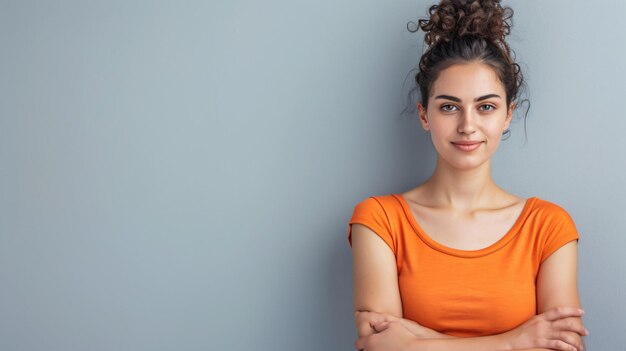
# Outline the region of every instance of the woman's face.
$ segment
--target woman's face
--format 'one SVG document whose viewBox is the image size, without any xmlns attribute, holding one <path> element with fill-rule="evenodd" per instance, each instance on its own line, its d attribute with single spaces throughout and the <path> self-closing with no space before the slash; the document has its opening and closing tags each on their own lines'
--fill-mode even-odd
<svg viewBox="0 0 626 351">
<path fill-rule="evenodd" d="M 489 161 L 499 145 L 503 133 L 509 126 L 513 110 L 513 104 L 507 109 L 505 91 L 494 70 L 484 63 L 474 62 L 454 65 L 442 71 L 433 85 L 428 101 L 428 109 L 424 110 L 422 105 L 418 104 L 421 123 L 424 129 L 430 131 L 433 144 L 438 153 L 440 159 L 456 169 L 465 170 L 474 168 L 482 165 Z"/>
</svg>

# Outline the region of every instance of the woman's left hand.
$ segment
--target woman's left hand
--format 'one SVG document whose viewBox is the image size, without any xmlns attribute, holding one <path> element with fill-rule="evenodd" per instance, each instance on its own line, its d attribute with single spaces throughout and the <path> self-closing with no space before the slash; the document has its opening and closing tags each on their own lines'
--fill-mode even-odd
<svg viewBox="0 0 626 351">
<path fill-rule="evenodd" d="M 355 343 L 356 350 L 371 351 L 402 351 L 406 350 L 417 340 L 416 336 L 398 321 L 392 321 L 390 322 L 379 322 L 373 325 L 376 333 L 368 336 L 361 336 Z"/>
<path fill-rule="evenodd" d="M 375 333 L 374 324 L 381 322 L 390 321 L 390 315 L 383 313 L 374 312 L 366 311 L 356 311 L 355 314 L 355 321 L 357 328 L 357 332 L 359 337 L 369 336 Z"/>
<path fill-rule="evenodd" d="M 375 333 L 374 328 L 374 324 L 382 322 L 397 322 L 401 324 L 418 338 L 424 339 L 429 338 L 453 338 L 453 336 L 446 335 L 429 328 L 423 326 L 411 320 L 405 319 L 384 313 L 364 311 L 355 312 L 355 318 L 359 337 L 367 336 Z"/>
</svg>

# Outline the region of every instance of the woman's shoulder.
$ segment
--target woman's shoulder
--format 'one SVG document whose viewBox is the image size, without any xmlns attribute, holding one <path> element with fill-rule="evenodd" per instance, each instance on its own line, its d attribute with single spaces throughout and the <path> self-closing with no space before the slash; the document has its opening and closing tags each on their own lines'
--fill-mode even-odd
<svg viewBox="0 0 626 351">
<path fill-rule="evenodd" d="M 365 198 L 361 198 L 361 199 L 357 201 L 356 206 L 359 207 L 378 207 L 380 206 L 384 208 L 387 206 L 398 204 L 401 199 L 401 194 L 388 193 L 386 194 L 373 194 Z"/>
<path fill-rule="evenodd" d="M 564 206 L 556 202 L 536 196 L 529 198 L 533 201 L 533 205 L 529 212 L 529 214 L 534 220 L 542 223 L 542 226 L 555 227 L 575 227 L 575 223 L 570 213 L 566 210 Z"/>
<path fill-rule="evenodd" d="M 384 218 L 388 223 L 398 217 L 398 214 L 402 212 L 401 198 L 398 198 L 398 194 L 380 194 L 376 195 L 371 195 L 356 202 L 353 212 L 353 217 L 372 217 L 372 216 Z"/>
<path fill-rule="evenodd" d="M 541 253 L 540 263 L 542 262 L 559 248 L 570 241 L 579 240 L 580 236 L 576 224 L 568 212 L 562 205 L 552 201 L 535 196 L 533 198 L 535 202 L 531 212 L 527 227 L 529 231 L 535 234 L 536 240 L 540 243 Z"/>
<path fill-rule="evenodd" d="M 556 215 L 569 215 L 568 211 L 561 205 L 553 201 L 537 196 L 534 196 L 528 199 L 533 200 L 534 204 L 533 209 L 543 214 Z"/>
<path fill-rule="evenodd" d="M 396 253 L 396 248 L 397 234 L 395 228 L 397 228 L 398 220 L 400 218 L 401 206 L 394 194 L 385 194 L 381 195 L 372 195 L 357 202 L 354 208 L 352 216 L 349 222 L 348 239 L 351 244 L 351 230 L 350 225 L 356 223 L 363 224 L 371 229 L 384 240 L 391 249 Z"/>
</svg>

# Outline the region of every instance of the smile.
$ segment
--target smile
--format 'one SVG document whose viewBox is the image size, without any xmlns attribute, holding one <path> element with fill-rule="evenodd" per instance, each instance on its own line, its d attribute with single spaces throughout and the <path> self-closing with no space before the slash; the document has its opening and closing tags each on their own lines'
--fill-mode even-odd
<svg viewBox="0 0 626 351">
<path fill-rule="evenodd" d="M 483 142 L 466 142 L 458 143 L 452 142 L 453 145 L 460 150 L 468 152 L 472 151 L 478 148 L 482 143 Z"/>
</svg>

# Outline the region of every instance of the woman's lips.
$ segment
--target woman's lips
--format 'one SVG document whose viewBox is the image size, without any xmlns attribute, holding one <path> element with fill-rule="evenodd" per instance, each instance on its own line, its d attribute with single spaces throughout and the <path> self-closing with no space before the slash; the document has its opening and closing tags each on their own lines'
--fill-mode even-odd
<svg viewBox="0 0 626 351">
<path fill-rule="evenodd" d="M 478 148 L 482 143 L 483 142 L 468 142 L 462 141 L 464 142 L 452 142 L 453 145 L 457 148 L 463 151 L 472 151 Z"/>
</svg>

